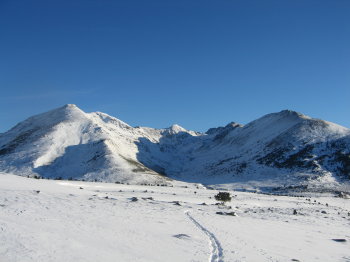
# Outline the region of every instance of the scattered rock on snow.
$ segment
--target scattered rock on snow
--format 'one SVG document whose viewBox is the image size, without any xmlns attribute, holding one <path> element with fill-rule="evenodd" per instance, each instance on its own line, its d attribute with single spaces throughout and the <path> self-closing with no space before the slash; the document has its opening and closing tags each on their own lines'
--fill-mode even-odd
<svg viewBox="0 0 350 262">
<path fill-rule="evenodd" d="M 346 199 L 350 199 L 350 195 L 344 192 L 339 191 L 338 193 L 337 191 L 337 197 Z"/>
<path fill-rule="evenodd" d="M 219 211 L 217 212 L 216 213 L 216 214 L 221 215 L 236 216 L 238 215 L 234 212 L 223 212 Z"/>
<path fill-rule="evenodd" d="M 145 198 L 141 198 L 144 200 L 154 200 L 153 197 L 143 197 Z"/>
<path fill-rule="evenodd" d="M 172 236 L 179 239 L 188 239 L 191 237 L 189 235 L 185 234 L 177 234 L 175 235 Z"/>
<path fill-rule="evenodd" d="M 332 239 L 333 241 L 338 242 L 345 242 L 348 240 L 344 239 Z"/>
</svg>

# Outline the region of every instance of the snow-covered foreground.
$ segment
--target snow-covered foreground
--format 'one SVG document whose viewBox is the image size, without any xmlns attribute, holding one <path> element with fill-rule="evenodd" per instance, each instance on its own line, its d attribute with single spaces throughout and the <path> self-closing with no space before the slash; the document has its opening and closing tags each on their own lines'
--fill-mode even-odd
<svg viewBox="0 0 350 262">
<path fill-rule="evenodd" d="M 301 197 L 271 196 L 251 193 L 233 192 L 235 196 L 227 206 L 232 206 L 232 210 L 216 205 L 213 197 L 218 191 L 208 190 L 194 184 L 175 183 L 174 187 L 140 186 L 70 181 L 38 180 L 0 173 L 0 262 L 53 261 L 94 261 L 250 261 L 350 261 L 350 200 L 323 196 L 309 199 Z M 233 212 L 238 216 L 220 215 L 215 212 Z M 333 239 L 346 239 L 344 243 Z M 293 215 L 295 209 L 297 214 Z"/>
</svg>

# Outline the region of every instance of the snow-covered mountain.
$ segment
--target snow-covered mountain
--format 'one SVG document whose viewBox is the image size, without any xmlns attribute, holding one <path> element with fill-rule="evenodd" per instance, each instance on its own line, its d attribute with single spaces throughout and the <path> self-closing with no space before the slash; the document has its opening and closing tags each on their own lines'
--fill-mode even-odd
<svg viewBox="0 0 350 262">
<path fill-rule="evenodd" d="M 20 123 L 6 133 L 0 134 L 0 171 L 13 173 L 24 176 L 38 175 L 42 177 L 114 182 L 143 183 L 167 183 L 168 177 L 188 182 L 197 182 L 207 184 L 229 184 L 233 187 L 247 187 L 265 189 L 286 186 L 297 188 L 341 185 L 350 179 L 350 129 L 325 121 L 311 118 L 293 111 L 286 110 L 264 116 L 244 126 L 236 123 L 230 123 L 224 127 L 212 128 L 205 133 L 189 131 L 177 125 L 162 129 L 142 127 L 133 127 L 115 118 L 100 112 L 86 113 L 74 105 L 66 105 L 60 108 L 32 117 Z"/>
</svg>

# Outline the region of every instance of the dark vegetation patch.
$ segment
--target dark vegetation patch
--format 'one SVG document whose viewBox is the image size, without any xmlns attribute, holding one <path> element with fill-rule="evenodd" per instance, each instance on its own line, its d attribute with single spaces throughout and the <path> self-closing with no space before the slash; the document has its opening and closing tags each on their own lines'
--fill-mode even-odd
<svg viewBox="0 0 350 262">
<path fill-rule="evenodd" d="M 153 173 L 155 172 L 162 176 L 166 176 L 164 169 L 160 168 L 161 167 L 156 167 L 151 169 L 140 163 L 134 160 L 121 156 L 124 160 L 128 162 L 130 165 L 134 167 L 132 170 L 134 172 L 142 172 Z"/>
<path fill-rule="evenodd" d="M 235 174 L 239 174 L 243 173 L 248 166 L 248 162 L 237 160 L 241 157 L 237 156 L 227 158 L 216 163 L 207 166 L 207 169 L 215 171 L 216 174 L 227 174 L 231 173 Z"/>
<path fill-rule="evenodd" d="M 290 156 L 283 162 L 277 167 L 283 167 L 288 168 L 299 167 L 316 168 L 317 166 L 313 161 L 307 160 L 313 158 L 312 154 L 311 153 L 315 146 L 311 145 L 307 145 L 302 149 L 298 152 Z"/>
<path fill-rule="evenodd" d="M 279 148 L 264 156 L 256 160 L 260 164 L 264 164 L 269 166 L 273 166 L 279 168 L 310 168 L 314 169 L 318 167 L 317 161 L 312 154 L 313 148 L 314 150 L 314 145 L 306 145 L 301 149 L 297 152 L 286 157 L 286 153 L 290 152 L 292 148 L 286 147 Z"/>
<path fill-rule="evenodd" d="M 341 173 L 342 174 L 344 175 L 348 178 L 350 178 L 350 154 L 341 151 L 337 151 L 335 154 L 335 161 L 339 163 L 340 163 L 340 167 L 338 169 Z"/>
<path fill-rule="evenodd" d="M 215 165 L 218 166 L 219 166 L 225 163 L 234 159 L 232 156 L 231 158 L 228 158 L 220 161 Z"/>
<path fill-rule="evenodd" d="M 38 130 L 39 129 L 32 129 L 22 133 L 15 138 L 3 147 L 0 150 L 0 156 L 12 153 L 16 148 L 27 140 L 34 132 Z"/>
<path fill-rule="evenodd" d="M 258 158 L 257 161 L 260 164 L 264 164 L 268 166 L 276 166 L 280 165 L 278 161 L 279 160 L 283 158 L 286 153 L 290 151 L 290 149 L 288 148 L 282 147 L 284 148 L 278 148 L 264 156 L 265 157 Z"/>
<path fill-rule="evenodd" d="M 236 172 L 238 173 L 242 173 L 247 167 L 248 166 L 246 162 L 243 162 L 238 164 Z"/>
<path fill-rule="evenodd" d="M 102 152 L 96 152 L 94 156 L 86 162 L 88 163 L 94 161 L 95 161 L 100 158 L 104 156 L 105 154 L 100 153 Z"/>
<path fill-rule="evenodd" d="M 232 201 L 230 200 L 232 199 L 231 196 L 229 192 L 219 192 L 218 194 L 214 196 L 217 201 L 226 202 Z"/>
</svg>

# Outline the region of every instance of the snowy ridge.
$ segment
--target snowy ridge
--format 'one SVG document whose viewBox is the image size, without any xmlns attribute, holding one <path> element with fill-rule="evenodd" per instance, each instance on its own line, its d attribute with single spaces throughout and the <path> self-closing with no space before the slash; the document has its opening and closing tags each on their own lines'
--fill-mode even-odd
<svg viewBox="0 0 350 262">
<path fill-rule="evenodd" d="M 350 176 L 350 130 L 334 123 L 312 118 L 296 112 L 288 110 L 266 115 L 244 126 L 233 122 L 224 127 L 212 128 L 205 133 L 189 131 L 176 124 L 168 128 L 158 129 L 143 127 L 133 127 L 118 119 L 100 112 L 86 113 L 74 105 L 69 104 L 42 114 L 28 118 L 7 132 L 0 135 L 0 171 L 9 172 L 25 176 L 33 176 L 38 175 L 43 177 L 97 181 L 137 183 L 170 183 L 169 178 L 185 181 L 258 190 L 295 188 L 312 190 L 338 187 L 348 183 Z"/>
</svg>

